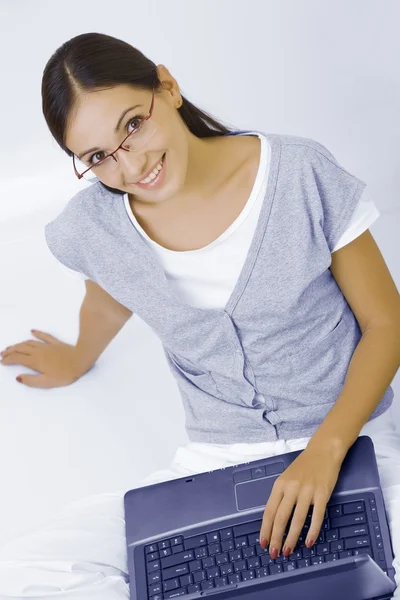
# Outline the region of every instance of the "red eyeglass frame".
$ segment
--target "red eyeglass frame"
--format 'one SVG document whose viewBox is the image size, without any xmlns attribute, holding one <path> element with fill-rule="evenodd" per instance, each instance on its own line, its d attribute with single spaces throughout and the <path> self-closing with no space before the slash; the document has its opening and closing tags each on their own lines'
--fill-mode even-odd
<svg viewBox="0 0 400 600">
<path fill-rule="evenodd" d="M 76 158 L 74 153 L 72 157 L 73 161 L 73 165 L 76 176 L 80 179 L 90 170 L 95 166 L 99 165 L 102 162 L 111 156 L 115 161 L 117 160 L 114 155 L 120 149 L 122 149 L 129 152 L 126 148 L 122 148 L 122 146 L 128 138 L 134 133 L 135 129 L 130 132 L 116 149 L 105 157 L 95 165 L 93 165 L 84 171 L 83 173 L 79 174 L 76 168 L 74 159 Z M 155 89 L 153 85 L 152 97 L 152 101 L 151 103 L 149 115 L 142 120 L 141 123 L 151 118 L 153 111 L 154 105 Z"/>
</svg>

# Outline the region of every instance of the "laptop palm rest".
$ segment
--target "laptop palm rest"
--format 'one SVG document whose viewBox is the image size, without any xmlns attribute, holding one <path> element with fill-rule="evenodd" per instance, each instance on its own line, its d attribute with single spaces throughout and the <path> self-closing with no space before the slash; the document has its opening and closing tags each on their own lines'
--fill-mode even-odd
<svg viewBox="0 0 400 600">
<path fill-rule="evenodd" d="M 263 581 L 259 580 L 259 586 L 245 586 L 228 590 L 221 589 L 200 594 L 205 599 L 212 598 L 215 593 L 222 600 L 293 600 L 293 598 L 307 598 L 311 600 L 339 600 L 369 600 L 373 598 L 390 598 L 396 586 L 393 582 L 368 555 L 364 554 L 359 556 L 351 557 L 332 563 L 327 563 L 309 568 L 288 572 L 285 580 L 278 576 L 271 576 Z"/>
</svg>

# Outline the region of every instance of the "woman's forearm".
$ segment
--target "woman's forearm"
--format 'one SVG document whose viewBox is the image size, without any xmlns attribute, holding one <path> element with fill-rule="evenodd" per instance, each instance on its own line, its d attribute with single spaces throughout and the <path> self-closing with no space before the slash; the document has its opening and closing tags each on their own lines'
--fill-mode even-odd
<svg viewBox="0 0 400 600">
<path fill-rule="evenodd" d="M 352 356 L 342 390 L 334 405 L 309 441 L 308 447 L 316 451 L 322 451 L 330 453 L 336 458 L 343 459 L 351 445 L 355 442 L 362 428 L 375 410 L 400 367 L 400 327 L 396 323 L 391 326 L 377 326 L 365 332 L 362 336 Z"/>
</svg>

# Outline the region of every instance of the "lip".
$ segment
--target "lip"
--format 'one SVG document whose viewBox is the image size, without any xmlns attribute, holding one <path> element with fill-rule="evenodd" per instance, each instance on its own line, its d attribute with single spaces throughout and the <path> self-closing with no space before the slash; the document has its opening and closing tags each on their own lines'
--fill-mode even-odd
<svg viewBox="0 0 400 600">
<path fill-rule="evenodd" d="M 150 174 L 156 167 L 162 159 L 164 155 L 164 153 L 153 166 L 154 167 L 150 168 L 146 174 L 140 177 L 140 179 L 139 179 L 134 182 L 131 182 L 127 184 L 129 185 L 133 185 L 139 183 L 139 181 L 141 181 L 147 178 Z"/>
</svg>

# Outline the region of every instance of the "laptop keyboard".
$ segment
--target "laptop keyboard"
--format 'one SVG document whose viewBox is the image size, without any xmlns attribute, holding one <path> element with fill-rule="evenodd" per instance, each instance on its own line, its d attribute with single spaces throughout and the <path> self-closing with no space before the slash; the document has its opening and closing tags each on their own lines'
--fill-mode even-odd
<svg viewBox="0 0 400 600">
<path fill-rule="evenodd" d="M 311 549 L 304 546 L 311 521 L 311 507 L 295 549 L 289 557 L 280 556 L 274 560 L 270 559 L 268 547 L 265 551 L 259 544 L 259 535 L 262 519 L 255 520 L 193 536 L 178 535 L 144 547 L 147 573 L 148 599 L 153 600 L 165 600 L 226 586 L 245 582 L 336 560 L 365 553 L 369 554 L 387 574 L 385 558 L 375 502 L 373 496 L 362 500 L 342 503 L 328 506 L 319 537 Z M 284 540 L 290 527 L 290 519 L 284 535 Z M 367 518 L 367 504 L 370 518 Z"/>
</svg>

